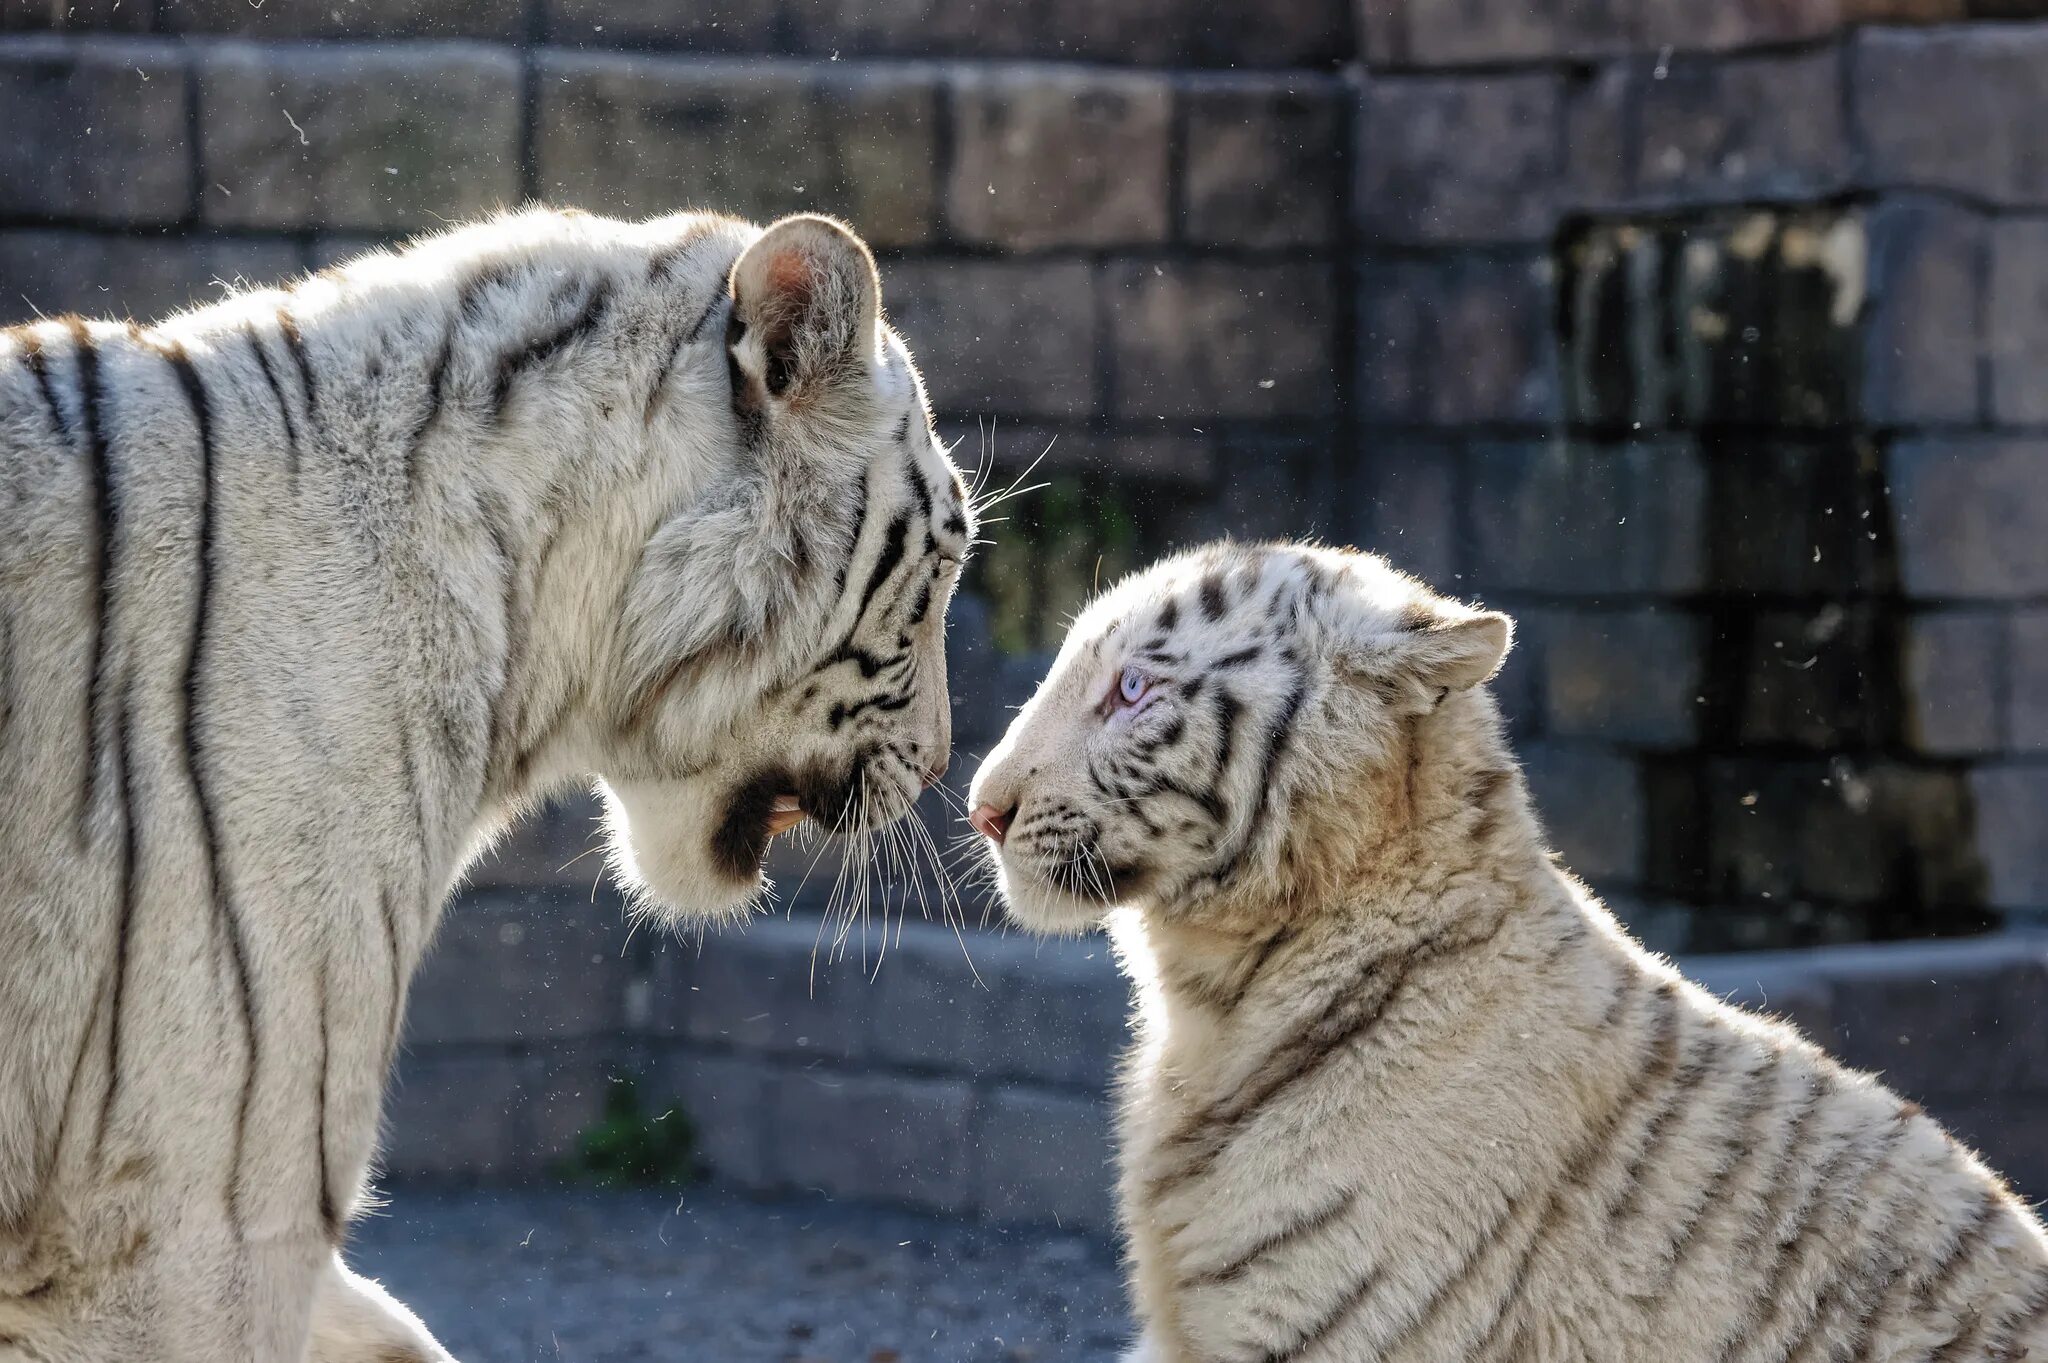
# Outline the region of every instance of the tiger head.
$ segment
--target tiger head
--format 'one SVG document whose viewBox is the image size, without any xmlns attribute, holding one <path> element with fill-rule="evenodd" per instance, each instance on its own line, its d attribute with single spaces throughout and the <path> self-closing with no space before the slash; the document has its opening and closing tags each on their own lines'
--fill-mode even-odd
<svg viewBox="0 0 2048 1363">
<path fill-rule="evenodd" d="M 950 728 L 944 619 L 975 529 L 970 495 L 934 432 L 921 378 L 902 339 L 884 322 L 876 267 L 866 246 L 834 220 L 804 215 L 760 231 L 734 223 L 726 290 L 701 323 L 713 343 L 678 348 L 676 370 L 650 404 L 648 424 L 671 460 L 713 470 L 690 483 L 645 543 L 623 600 L 614 727 L 601 771 L 615 862 L 628 884 L 669 912 L 737 913 L 757 898 L 770 839 L 808 819 L 861 851 L 866 835 L 899 819 L 948 766 Z"/>
<path fill-rule="evenodd" d="M 970 791 L 971 821 L 984 836 L 1009 912 L 1040 931 L 1079 931 L 1116 906 L 1132 906 L 1192 926 L 1236 927 L 1271 916 L 1276 905 L 1327 893 L 1363 865 L 1399 810 L 1401 733 L 1414 719 L 1442 708 L 1485 733 L 1497 731 L 1497 712 L 1481 685 L 1503 661 L 1512 635 L 1508 617 L 1447 601 L 1371 554 L 1306 546 L 1225 544 L 1194 550 L 1129 578 L 1092 603 L 1074 624 L 1049 674 L 980 770 Z"/>
</svg>

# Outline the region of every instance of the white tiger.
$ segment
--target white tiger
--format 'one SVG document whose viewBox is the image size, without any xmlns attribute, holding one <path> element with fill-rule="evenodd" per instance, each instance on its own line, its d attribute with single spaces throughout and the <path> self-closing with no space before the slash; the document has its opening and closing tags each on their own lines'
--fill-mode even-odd
<svg viewBox="0 0 2048 1363">
<path fill-rule="evenodd" d="M 974 781 L 972 819 L 990 840 L 1011 913 L 1033 929 L 1078 932 L 1120 904 L 1111 929 L 1140 993 L 1139 1028 L 1120 1091 L 1121 1195 L 1145 1363 L 1366 1363 L 1371 1360 L 1657 1363 L 1872 1359 L 1941 1363 L 2048 1355 L 2048 1242 L 2034 1214 L 1916 1106 L 1831 1060 L 1784 1026 L 1717 1003 L 1646 952 L 1549 856 L 1484 683 L 1509 647 L 1509 619 L 1440 598 L 1371 555 L 1304 547 L 1223 545 L 1171 560 L 1120 584 L 1079 617 L 1049 676 Z"/>
<path fill-rule="evenodd" d="M 809 816 L 827 828 L 874 829 L 901 815 L 948 761 L 943 617 L 972 532 L 967 494 L 932 431 L 919 374 L 881 311 L 872 255 L 839 223 L 803 216 L 763 229 L 716 215 L 629 222 L 529 210 L 145 327 L 59 318 L 0 336 L 0 1192 L 0 1359 L 50 1362 L 234 1360 L 398 1363 L 447 1357 L 408 1312 L 344 1270 L 337 1252 L 368 1165 L 408 981 L 463 864 L 527 801 L 595 773 L 604 783 L 615 859 L 645 896 L 676 911 L 735 917 L 757 898 L 768 840 Z"/>
</svg>

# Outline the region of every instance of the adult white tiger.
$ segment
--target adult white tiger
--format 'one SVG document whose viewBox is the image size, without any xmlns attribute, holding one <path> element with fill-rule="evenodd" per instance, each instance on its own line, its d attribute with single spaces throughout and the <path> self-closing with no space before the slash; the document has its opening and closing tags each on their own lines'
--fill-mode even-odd
<svg viewBox="0 0 2048 1363">
<path fill-rule="evenodd" d="M 1139 982 L 1140 1031 L 1121 1090 L 1122 1197 L 1144 1341 L 1133 1363 L 1831 1363 L 1979 1363 L 2048 1353 L 2048 1239 L 2033 1212 L 1916 1106 L 1832 1061 L 1788 1028 L 1717 1003 L 1642 950 L 1548 854 L 1485 686 L 1510 644 L 1508 619 L 1443 599 L 1369 555 L 1300 546 L 1217 545 L 1132 577 L 1080 615 L 1049 677 L 975 779 L 973 822 L 990 838 L 1013 914 L 1042 931 L 1081 931 L 1116 903 L 1119 957 Z"/>
<path fill-rule="evenodd" d="M 932 435 L 920 380 L 901 340 L 883 323 L 873 258 L 840 224 L 810 216 L 759 227 L 690 214 L 639 224 L 535 210 L 144 327 L 64 319 L 17 327 L 0 345 L 0 1123 L 0 1359 L 284 1361 L 445 1358 L 413 1317 L 343 1269 L 336 1251 L 368 1161 L 407 982 L 460 867 L 523 801 L 595 772 L 604 780 L 616 859 L 647 896 L 678 911 L 735 915 L 757 897 L 768 839 L 808 816 L 834 828 L 895 819 L 947 762 L 943 613 L 972 531 L 965 489 Z"/>
</svg>

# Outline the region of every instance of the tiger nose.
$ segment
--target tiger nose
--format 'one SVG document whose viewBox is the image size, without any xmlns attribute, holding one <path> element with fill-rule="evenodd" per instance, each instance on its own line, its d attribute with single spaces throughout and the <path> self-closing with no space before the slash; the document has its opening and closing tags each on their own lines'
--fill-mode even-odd
<svg viewBox="0 0 2048 1363">
<path fill-rule="evenodd" d="M 999 811 L 992 805 L 983 804 L 974 809 L 969 817 L 970 824 L 978 832 L 999 846 L 1003 844 L 1015 810 Z"/>
</svg>

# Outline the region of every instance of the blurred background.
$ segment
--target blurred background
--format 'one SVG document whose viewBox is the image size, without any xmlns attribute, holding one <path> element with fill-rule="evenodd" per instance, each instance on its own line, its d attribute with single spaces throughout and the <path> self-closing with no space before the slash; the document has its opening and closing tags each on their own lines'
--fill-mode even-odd
<svg viewBox="0 0 2048 1363">
<path fill-rule="evenodd" d="M 844 214 L 878 248 L 887 300 L 966 464 L 1047 486 L 1008 504 L 952 621 L 962 784 L 1092 586 L 1170 548 L 1212 536 L 1314 535 L 1376 549 L 1443 588 L 1514 612 L 1519 646 L 1498 687 L 1557 848 L 1643 938 L 1722 990 L 1769 1007 L 1928 1105 L 2038 1196 L 2048 1185 L 2048 531 L 2048 2 L 2027 0 L 145 0 L 0 0 L 0 322 L 67 310 L 142 318 L 529 198 L 625 216 L 704 206 L 759 218 L 809 208 Z M 593 854 L 587 801 L 553 809 L 476 871 L 415 1000 L 389 1151 L 393 1179 L 526 1182 L 618 1171 L 657 1183 L 691 1167 L 757 1193 L 806 1189 L 997 1221 L 1108 1227 L 1105 1092 L 1125 998 L 1100 942 L 1043 946 L 1001 934 L 970 892 L 958 937 L 899 878 L 890 900 L 911 922 L 837 932 L 819 913 L 833 866 L 749 932 L 688 941 L 627 927 Z M 963 830 L 936 802 L 926 816 L 943 841 Z"/>
</svg>

